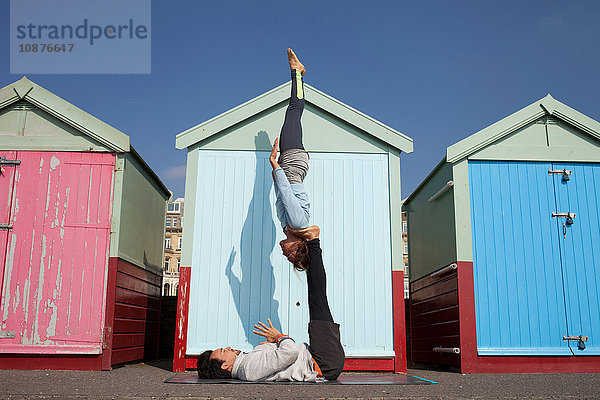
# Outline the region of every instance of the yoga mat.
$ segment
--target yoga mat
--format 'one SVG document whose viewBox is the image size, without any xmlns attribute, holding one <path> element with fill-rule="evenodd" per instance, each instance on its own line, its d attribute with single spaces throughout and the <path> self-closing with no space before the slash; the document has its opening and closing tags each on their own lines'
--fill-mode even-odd
<svg viewBox="0 0 600 400">
<path fill-rule="evenodd" d="M 167 383 L 190 384 L 314 384 L 337 385 L 346 385 L 350 384 L 359 385 L 403 385 L 436 384 L 437 382 L 414 376 L 398 374 L 373 375 L 355 374 L 343 374 L 336 380 L 317 383 L 307 382 L 291 382 L 287 381 L 281 382 L 267 382 L 263 381 L 255 382 L 250 382 L 233 379 L 200 379 L 197 374 L 187 373 L 180 373 L 164 381 Z"/>
</svg>

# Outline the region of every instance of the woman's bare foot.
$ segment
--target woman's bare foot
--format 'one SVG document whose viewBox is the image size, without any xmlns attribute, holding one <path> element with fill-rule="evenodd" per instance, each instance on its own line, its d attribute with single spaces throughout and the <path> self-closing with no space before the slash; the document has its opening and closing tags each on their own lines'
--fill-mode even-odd
<svg viewBox="0 0 600 400">
<path fill-rule="evenodd" d="M 319 226 L 314 225 L 300 230 L 294 230 L 288 227 L 287 228 L 288 232 L 304 240 L 308 241 L 319 238 L 320 230 Z"/>
<path fill-rule="evenodd" d="M 290 67 L 291 70 L 300 70 L 302 76 L 306 73 L 306 69 L 303 65 L 299 60 L 291 48 L 288 48 L 287 51 L 288 60 Z"/>
</svg>

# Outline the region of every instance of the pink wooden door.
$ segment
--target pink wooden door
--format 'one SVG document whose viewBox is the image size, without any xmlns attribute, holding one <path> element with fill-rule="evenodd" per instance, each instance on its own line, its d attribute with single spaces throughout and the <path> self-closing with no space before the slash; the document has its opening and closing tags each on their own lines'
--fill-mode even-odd
<svg viewBox="0 0 600 400">
<path fill-rule="evenodd" d="M 13 197 L 13 191 L 15 174 L 18 164 L 15 151 L 0 151 L 0 240 L 0 288 L 1 288 L 4 275 L 5 258 L 7 254 L 7 249 L 9 234 L 11 227 L 11 208 Z M 0 333 L 2 330 L 2 326 L 0 326 Z M 4 297 L 1 298 L 3 302 Z"/>
<path fill-rule="evenodd" d="M 115 156 L 109 153 L 41 152 L 17 152 L 16 156 L 21 162 L 15 170 L 11 217 L 12 228 L 8 233 L 2 287 L 2 301 L 0 311 L 0 331 L 15 332 L 15 338 L 0 338 L 0 353 L 101 353 L 105 305 L 105 289 L 108 255 Z M 0 197 L 5 192 L 1 188 Z"/>
</svg>

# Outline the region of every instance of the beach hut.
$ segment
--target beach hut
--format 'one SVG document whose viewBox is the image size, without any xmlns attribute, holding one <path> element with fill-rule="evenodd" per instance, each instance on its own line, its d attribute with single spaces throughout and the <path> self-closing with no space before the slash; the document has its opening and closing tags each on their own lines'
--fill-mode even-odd
<svg viewBox="0 0 600 400">
<path fill-rule="evenodd" d="M 188 149 L 182 253 L 174 368 L 179 371 L 195 365 L 194 357 L 206 350 L 228 345 L 243 350 L 249 350 L 262 340 L 252 333 L 253 324 L 269 317 L 279 329 L 295 338 L 297 342 L 307 341 L 308 313 L 305 274 L 294 274 L 291 266 L 281 253 L 278 243 L 284 236 L 275 214 L 275 198 L 268 156 L 274 139 L 279 135 L 290 94 L 290 83 L 286 83 L 239 106 L 179 134 L 175 142 L 178 149 Z M 311 223 L 321 226 L 321 240 L 328 277 L 327 288 L 334 319 L 341 324 L 342 341 L 347 355 L 346 369 L 405 371 L 402 227 L 400 197 L 400 152 L 412 152 L 412 139 L 310 86 L 305 84 L 306 105 L 302 119 L 305 149 L 310 153 L 310 170 L 305 181 L 311 204 Z"/>
<path fill-rule="evenodd" d="M 410 283 L 411 358 L 413 362 L 456 365 L 464 372 L 600 372 L 600 123 L 548 96 L 447 148 L 446 156 L 403 204 L 408 217 Z"/>
<path fill-rule="evenodd" d="M 171 195 L 158 178 L 129 143 L 129 137 L 25 78 L 0 89 L 0 277 L 1 293 L 0 318 L 0 368 L 23 369 L 76 369 L 91 370 L 110 369 L 112 365 L 157 355 L 164 226 L 167 200 Z"/>
</svg>

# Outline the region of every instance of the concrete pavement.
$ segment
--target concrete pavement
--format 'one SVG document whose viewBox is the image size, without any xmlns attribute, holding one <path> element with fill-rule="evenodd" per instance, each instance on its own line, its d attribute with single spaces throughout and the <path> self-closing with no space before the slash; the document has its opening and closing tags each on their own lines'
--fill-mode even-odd
<svg viewBox="0 0 600 400">
<path fill-rule="evenodd" d="M 203 385 L 165 384 L 164 380 L 174 375 L 170 370 L 170 361 L 133 364 L 103 372 L 67 371 L 36 371 L 0 370 L 0 399 L 187 399 L 191 398 L 274 399 L 335 398 L 436 399 L 512 399 L 516 398 L 543 399 L 600 398 L 600 374 L 503 374 L 463 375 L 459 373 L 410 369 L 409 374 L 440 382 L 435 385 L 343 385 L 339 386 L 309 385 L 271 385 L 267 384 Z"/>
</svg>

